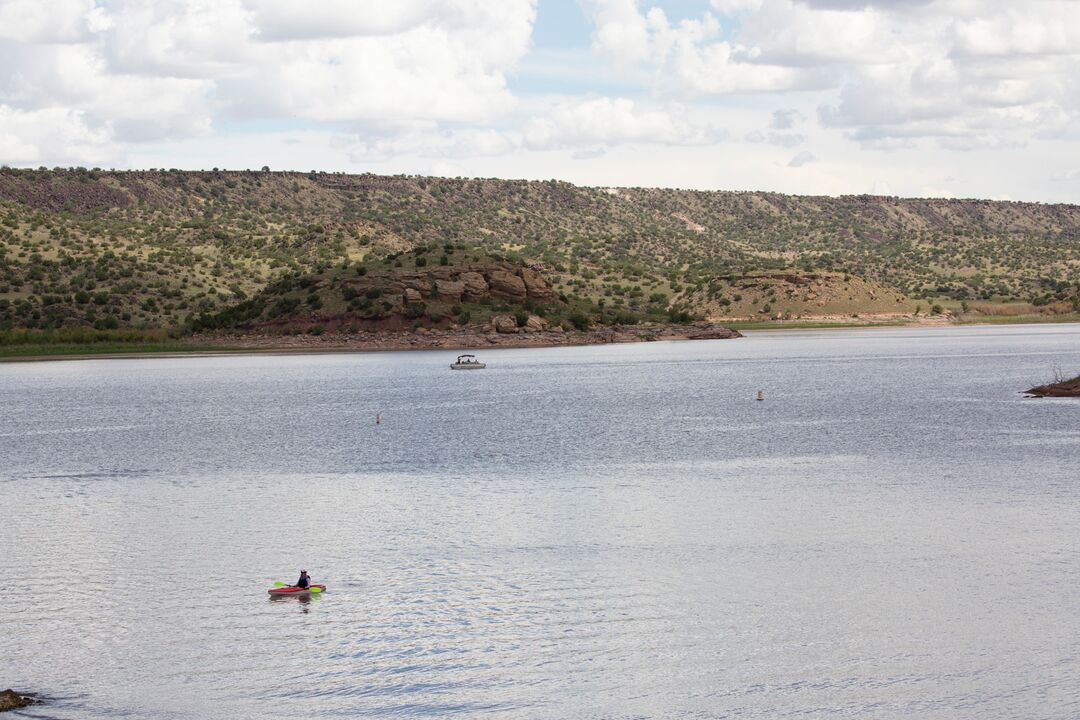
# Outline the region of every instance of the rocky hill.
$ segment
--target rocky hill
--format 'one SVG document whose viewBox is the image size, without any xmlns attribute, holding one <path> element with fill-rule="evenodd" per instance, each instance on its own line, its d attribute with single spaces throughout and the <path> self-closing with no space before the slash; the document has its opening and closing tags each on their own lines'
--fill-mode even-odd
<svg viewBox="0 0 1080 720">
<path fill-rule="evenodd" d="M 302 294 L 274 283 L 328 283 L 344 294 L 344 277 L 364 266 L 375 281 L 379 269 L 414 272 L 406 257 L 423 248 L 432 291 L 421 303 L 441 313 L 471 301 L 447 302 L 454 292 L 438 292 L 476 279 L 429 274 L 445 253 L 449 263 L 497 256 L 523 284 L 522 267 L 540 274 L 569 312 L 583 312 L 593 323 L 651 317 L 768 319 L 928 310 L 939 304 L 993 313 L 1010 307 L 1058 312 L 1074 310 L 1080 285 L 1080 206 L 967 200 L 909 200 L 887 197 L 802 197 L 765 193 L 706 192 L 639 188 L 582 188 L 567 183 L 259 171 L 178 171 L 18 170 L 0 169 L 0 328 L 49 328 L 73 325 L 102 328 L 181 327 L 239 316 L 260 296 L 269 303 L 246 321 L 273 325 L 295 321 L 269 315 L 281 295 Z M 379 318 L 359 314 L 357 298 L 320 297 L 326 309 L 353 303 L 349 322 L 404 324 L 419 304 L 405 301 L 406 277 L 386 279 L 403 289 L 382 288 L 402 301 Z M 525 302 L 491 296 L 491 301 L 522 309 Z M 353 292 L 375 290 L 357 282 Z"/>
<path fill-rule="evenodd" d="M 585 329 L 589 322 L 586 314 L 598 310 L 583 301 L 572 303 L 566 295 L 557 293 L 543 275 L 535 269 L 491 255 L 450 244 L 439 246 L 421 246 L 407 253 L 395 253 L 370 262 L 347 263 L 310 274 L 289 276 L 273 282 L 255 296 L 218 313 L 202 313 L 191 320 L 193 331 L 257 331 L 275 334 L 411 330 L 490 324 L 498 331 L 508 333 L 541 331 L 555 325 Z"/>
</svg>

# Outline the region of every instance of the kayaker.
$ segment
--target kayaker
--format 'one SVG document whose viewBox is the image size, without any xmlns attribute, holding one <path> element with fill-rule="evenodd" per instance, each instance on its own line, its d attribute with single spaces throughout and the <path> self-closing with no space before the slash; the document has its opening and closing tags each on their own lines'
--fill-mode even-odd
<svg viewBox="0 0 1080 720">
<path fill-rule="evenodd" d="M 310 579 L 308 574 L 306 570 L 301 570 L 300 577 L 294 587 L 305 589 L 309 587 L 310 583 Z"/>
</svg>

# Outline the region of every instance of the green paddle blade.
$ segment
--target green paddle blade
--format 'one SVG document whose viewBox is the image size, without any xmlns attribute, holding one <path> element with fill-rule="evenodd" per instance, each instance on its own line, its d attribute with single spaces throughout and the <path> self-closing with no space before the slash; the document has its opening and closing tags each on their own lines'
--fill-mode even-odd
<svg viewBox="0 0 1080 720">
<path fill-rule="evenodd" d="M 312 588 L 309 588 L 312 593 L 319 593 L 323 592 L 322 588 L 314 587 L 310 587 Z"/>
<path fill-rule="evenodd" d="M 287 587 L 287 584 L 283 582 L 275 582 L 274 585 L 276 587 Z"/>
</svg>

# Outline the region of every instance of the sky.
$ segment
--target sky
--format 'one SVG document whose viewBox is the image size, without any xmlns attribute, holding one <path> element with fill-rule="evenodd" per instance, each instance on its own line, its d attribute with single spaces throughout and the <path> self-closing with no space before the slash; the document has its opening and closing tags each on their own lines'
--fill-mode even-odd
<svg viewBox="0 0 1080 720">
<path fill-rule="evenodd" d="M 564 180 L 592 186 L 655 186 L 719 190 L 763 190 L 812 195 L 869 194 L 1080 202 L 1080 0 L 267 0 L 0 0 L 0 163 L 9 166 L 309 170 Z"/>
</svg>

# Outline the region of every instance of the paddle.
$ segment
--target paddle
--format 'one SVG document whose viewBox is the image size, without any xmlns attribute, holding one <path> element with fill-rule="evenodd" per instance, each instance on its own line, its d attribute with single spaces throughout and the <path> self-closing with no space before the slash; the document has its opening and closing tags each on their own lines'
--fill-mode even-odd
<svg viewBox="0 0 1080 720">
<path fill-rule="evenodd" d="M 313 593 L 319 593 L 323 592 L 323 588 L 313 587 L 309 587 L 308 590 Z M 283 582 L 274 582 L 275 587 L 294 587 L 296 586 L 291 586 Z"/>
</svg>

